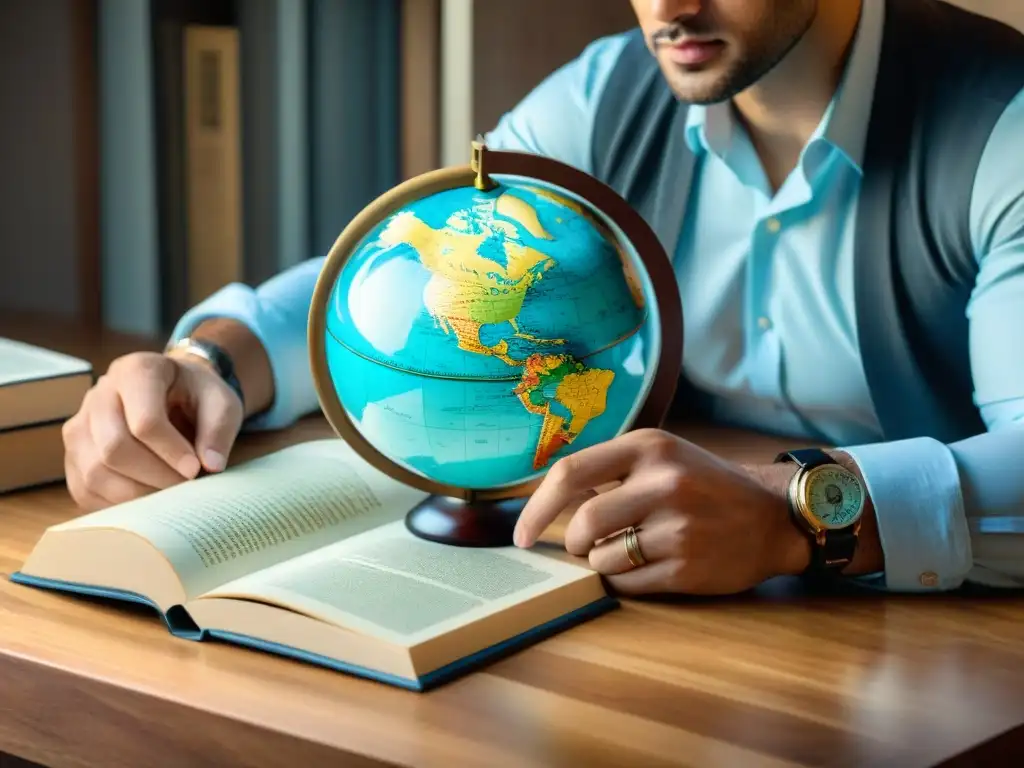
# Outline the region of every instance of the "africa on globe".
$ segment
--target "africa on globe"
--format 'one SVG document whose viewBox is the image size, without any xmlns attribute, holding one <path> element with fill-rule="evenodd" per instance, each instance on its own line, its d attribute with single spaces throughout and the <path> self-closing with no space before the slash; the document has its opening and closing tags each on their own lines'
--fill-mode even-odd
<svg viewBox="0 0 1024 768">
<path fill-rule="evenodd" d="M 664 329 L 647 262 L 611 219 L 571 186 L 598 182 L 553 160 L 490 150 L 477 143 L 472 165 L 433 172 L 400 185 L 366 208 L 340 236 L 323 267 L 310 314 L 311 360 L 322 407 L 337 431 L 367 457 L 395 478 L 446 497 L 498 499 L 519 496 L 561 456 L 611 439 L 633 427 L 647 402 L 664 356 Z M 666 403 L 646 409 L 659 421 Z M 668 323 L 675 338 L 681 334 L 678 318 Z M 663 379 L 678 373 L 678 357 L 674 369 L 660 371 Z M 536 164 L 546 173 L 517 173 Z"/>
</svg>

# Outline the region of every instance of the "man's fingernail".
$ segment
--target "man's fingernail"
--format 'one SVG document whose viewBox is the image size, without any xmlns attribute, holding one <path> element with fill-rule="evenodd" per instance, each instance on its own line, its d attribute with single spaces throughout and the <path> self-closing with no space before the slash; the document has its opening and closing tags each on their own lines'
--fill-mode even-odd
<svg viewBox="0 0 1024 768">
<path fill-rule="evenodd" d="M 226 465 L 226 457 L 222 454 L 213 450 L 206 450 L 204 453 L 204 460 L 207 470 L 213 472 L 218 472 L 224 469 Z"/>
<path fill-rule="evenodd" d="M 186 478 L 194 478 L 199 472 L 201 468 L 198 460 L 195 456 L 189 455 L 182 458 L 178 463 L 177 468 L 180 474 Z"/>
<path fill-rule="evenodd" d="M 517 529 L 514 531 L 513 540 L 514 544 L 519 547 L 524 547 L 527 543 L 527 537 L 524 531 Z"/>
</svg>

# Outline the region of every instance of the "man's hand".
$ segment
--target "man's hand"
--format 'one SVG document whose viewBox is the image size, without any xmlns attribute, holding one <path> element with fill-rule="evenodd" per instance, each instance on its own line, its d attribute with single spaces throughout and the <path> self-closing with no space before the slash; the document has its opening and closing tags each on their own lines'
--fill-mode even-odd
<svg viewBox="0 0 1024 768">
<path fill-rule="evenodd" d="M 589 557 L 592 568 L 606 575 L 612 588 L 627 594 L 666 592 L 725 594 L 745 591 L 774 576 L 802 573 L 810 559 L 810 543 L 790 520 L 784 495 L 753 479 L 747 471 L 671 434 L 656 430 L 638 430 L 563 458 L 553 466 L 523 510 L 515 531 L 516 545 L 529 547 L 569 504 L 603 485 L 621 483 L 612 489 L 592 496 L 582 503 L 565 530 L 565 547 L 572 554 Z M 632 568 L 621 537 L 612 535 L 634 525 L 645 564 Z"/>
<path fill-rule="evenodd" d="M 90 511 L 123 502 L 195 477 L 202 467 L 211 472 L 222 471 L 243 419 L 243 406 L 237 395 L 206 362 L 198 358 L 141 352 L 116 359 L 85 397 L 78 413 L 64 424 L 65 468 L 68 489 L 78 505 Z"/>
</svg>

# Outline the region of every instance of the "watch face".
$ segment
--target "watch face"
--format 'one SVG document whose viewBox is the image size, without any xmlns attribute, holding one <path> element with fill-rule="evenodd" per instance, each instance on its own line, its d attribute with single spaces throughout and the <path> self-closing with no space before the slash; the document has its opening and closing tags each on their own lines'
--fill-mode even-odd
<svg viewBox="0 0 1024 768">
<path fill-rule="evenodd" d="M 804 498 L 808 509 L 817 519 L 823 527 L 830 529 L 844 528 L 856 522 L 862 513 L 864 498 L 863 489 L 856 475 L 837 465 L 826 465 L 813 469 L 807 476 L 804 491 Z"/>
</svg>

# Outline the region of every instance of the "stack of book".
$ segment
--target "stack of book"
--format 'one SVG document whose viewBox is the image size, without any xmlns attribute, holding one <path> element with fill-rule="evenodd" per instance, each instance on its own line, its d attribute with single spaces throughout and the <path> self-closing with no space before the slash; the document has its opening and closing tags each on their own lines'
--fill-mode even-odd
<svg viewBox="0 0 1024 768">
<path fill-rule="evenodd" d="M 86 393 L 93 383 L 93 369 L 89 362 L 67 355 L 14 340 L 0 338 L 0 493 L 64 480 L 64 451 L 61 431 L 63 423 L 77 412 Z"/>
</svg>

